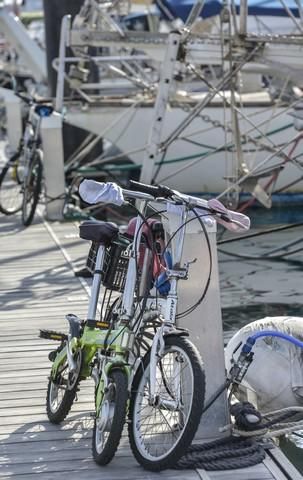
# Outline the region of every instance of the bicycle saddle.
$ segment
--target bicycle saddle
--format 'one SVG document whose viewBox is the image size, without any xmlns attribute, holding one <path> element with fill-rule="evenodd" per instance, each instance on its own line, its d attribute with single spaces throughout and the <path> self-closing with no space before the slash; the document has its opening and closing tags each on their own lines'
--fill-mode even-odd
<svg viewBox="0 0 303 480">
<path fill-rule="evenodd" d="M 119 231 L 118 226 L 111 222 L 107 222 L 92 220 L 88 220 L 81 223 L 79 229 L 80 233 L 79 234 L 82 239 L 93 241 L 100 243 L 106 246 L 109 246 L 113 239 L 117 237 Z"/>
</svg>

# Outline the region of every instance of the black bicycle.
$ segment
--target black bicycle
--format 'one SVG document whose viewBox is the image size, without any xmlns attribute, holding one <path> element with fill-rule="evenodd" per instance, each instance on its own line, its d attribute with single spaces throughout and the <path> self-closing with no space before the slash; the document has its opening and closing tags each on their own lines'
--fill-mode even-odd
<svg viewBox="0 0 303 480">
<path fill-rule="evenodd" d="M 7 161 L 2 170 L 0 176 L 0 212 L 6 215 L 14 214 L 21 210 L 21 216 L 23 225 L 28 226 L 32 223 L 40 196 L 42 190 L 43 176 L 43 156 L 40 133 L 40 126 L 42 118 L 50 116 L 53 111 L 53 107 L 44 103 L 38 103 L 31 97 L 21 94 L 16 94 L 29 106 L 23 135 L 20 140 L 17 152 Z"/>
</svg>

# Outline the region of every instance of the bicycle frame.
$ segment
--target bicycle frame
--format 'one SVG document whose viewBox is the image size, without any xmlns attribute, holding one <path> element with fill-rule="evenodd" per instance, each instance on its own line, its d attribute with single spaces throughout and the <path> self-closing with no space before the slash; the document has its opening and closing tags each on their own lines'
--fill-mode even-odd
<svg viewBox="0 0 303 480">
<path fill-rule="evenodd" d="M 67 345 L 56 357 L 52 370 L 52 375 L 54 380 L 62 363 L 67 359 L 70 372 L 75 371 L 76 367 L 73 355 L 77 349 L 81 349 L 83 358 L 80 377 L 93 376 L 97 387 L 96 398 L 96 408 L 100 408 L 103 393 L 108 383 L 108 377 L 112 368 L 120 368 L 126 372 L 130 389 L 137 368 L 140 363 L 140 359 L 134 359 L 130 366 L 128 357 L 133 345 L 135 336 L 142 326 L 143 318 L 136 326 L 136 316 L 134 316 L 135 292 L 137 277 L 137 262 L 142 232 L 143 221 L 142 216 L 137 215 L 134 239 L 131 246 L 125 286 L 119 311 L 119 327 L 108 334 L 107 325 L 97 321 L 96 316 L 99 296 L 102 282 L 101 273 L 104 260 L 105 250 L 104 246 L 99 246 L 97 254 L 87 316 L 88 321 L 96 321 L 96 327 L 105 328 L 101 331 L 85 324 L 83 332 L 78 338 L 69 334 Z M 178 232 L 171 240 L 171 247 L 174 257 L 174 266 L 167 272 L 171 283 L 170 292 L 162 304 L 163 315 L 160 311 L 154 311 L 154 315 L 160 316 L 163 324 L 158 328 L 151 345 L 150 394 L 150 401 L 153 405 L 156 400 L 156 365 L 159 358 L 164 352 L 164 336 L 180 332 L 176 329 L 175 322 L 178 300 L 177 288 L 179 279 L 187 277 L 188 266 L 180 268 L 185 235 L 185 223 L 187 218 L 188 210 L 186 206 L 180 206 L 177 221 L 173 228 Z M 91 364 L 97 354 L 99 365 Z M 145 210 L 147 203 L 144 201 L 141 207 L 141 213 Z M 102 353 L 105 348 L 109 348 L 110 355 Z M 79 321 L 76 316 L 74 321 Z"/>
<path fill-rule="evenodd" d="M 124 370 L 128 377 L 130 376 L 130 368 L 127 362 L 127 358 L 131 345 L 130 339 L 132 335 L 128 327 L 124 325 L 112 330 L 109 335 L 105 324 L 96 320 L 97 305 L 101 286 L 101 272 L 104 260 L 104 256 L 105 248 L 101 245 L 98 250 L 95 267 L 96 271 L 93 280 L 87 318 L 91 321 L 96 321 L 95 325 L 98 328 L 91 327 L 90 324 L 84 326 L 82 335 L 72 337 L 71 328 L 68 337 L 67 345 L 56 355 L 51 374 L 54 382 L 61 366 L 67 358 L 70 372 L 76 371 L 76 366 L 73 355 L 79 348 L 82 352 L 83 358 L 80 374 L 80 376 L 85 378 L 89 376 L 93 377 L 98 388 L 96 394 L 96 406 L 100 407 L 102 394 L 108 383 L 108 376 L 112 368 L 119 368 Z M 101 365 L 101 370 L 91 363 L 98 352 Z M 79 319 L 73 315 L 67 315 L 67 319 L 70 323 L 75 322 L 79 323 Z M 99 353 L 107 347 L 110 347 L 110 356 Z M 104 327 L 99 331 L 98 327 Z"/>
<path fill-rule="evenodd" d="M 187 208 L 181 205 L 178 220 L 175 226 L 176 235 L 171 241 L 171 247 L 174 254 L 174 268 L 167 272 L 171 283 L 170 290 L 165 302 L 166 303 L 162 326 L 158 329 L 152 342 L 150 362 L 151 363 L 150 374 L 150 403 L 155 405 L 156 399 L 156 366 L 159 358 L 164 352 L 164 339 L 165 335 L 176 333 L 175 321 L 177 309 L 178 299 L 177 287 L 179 278 L 186 278 L 188 272 L 188 268 L 180 268 L 185 236 L 185 225 L 187 217 Z M 133 244 L 126 281 L 126 287 L 124 291 L 121 310 L 123 319 L 131 321 L 133 313 L 134 299 L 134 295 L 136 283 L 136 272 L 138 255 L 143 222 L 142 216 L 138 214 L 137 218 Z M 145 202 L 140 211 L 144 212 Z M 137 329 L 138 331 L 141 326 L 141 321 Z"/>
</svg>

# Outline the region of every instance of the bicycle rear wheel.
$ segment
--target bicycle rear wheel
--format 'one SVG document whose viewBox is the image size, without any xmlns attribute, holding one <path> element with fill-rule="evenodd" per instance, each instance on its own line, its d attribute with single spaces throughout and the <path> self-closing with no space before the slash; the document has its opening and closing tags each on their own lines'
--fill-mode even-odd
<svg viewBox="0 0 303 480">
<path fill-rule="evenodd" d="M 59 371 L 55 379 L 50 376 L 48 384 L 46 400 L 46 407 L 47 415 L 51 423 L 58 424 L 62 422 L 68 414 L 71 408 L 77 393 L 82 362 L 82 353 L 79 349 L 75 355 L 76 366 L 76 370 L 73 372 L 70 371 L 68 365 L 67 356 L 60 367 Z"/>
<path fill-rule="evenodd" d="M 20 165 L 19 158 L 19 153 L 17 153 L 10 158 L 10 159 L 4 166 L 0 174 L 0 212 L 6 215 L 10 215 L 18 212 L 22 207 L 22 182 L 19 171 Z"/>
<path fill-rule="evenodd" d="M 120 441 L 125 421 L 128 397 L 128 382 L 127 375 L 120 370 L 114 370 L 110 373 L 108 389 L 103 397 L 99 413 L 95 419 L 92 442 L 93 457 L 96 463 L 103 466 L 108 464 L 114 456 Z"/>
<path fill-rule="evenodd" d="M 33 157 L 30 162 L 27 174 L 24 180 L 23 190 L 22 215 L 22 222 L 24 226 L 28 226 L 32 223 L 35 213 L 41 191 L 42 177 L 42 154 L 40 150 L 36 150 Z"/>
<path fill-rule="evenodd" d="M 163 355 L 157 360 L 156 371 L 156 401 L 151 405 L 150 398 L 150 350 L 146 355 L 143 362 L 143 368 L 139 368 L 133 382 L 129 413 L 129 425 L 128 429 L 131 448 L 136 459 L 145 468 L 152 471 L 157 471 L 174 466 L 190 445 L 197 430 L 203 410 L 205 393 L 205 376 L 202 361 L 196 348 L 185 338 L 178 336 L 167 336 L 165 340 L 165 347 Z"/>
</svg>

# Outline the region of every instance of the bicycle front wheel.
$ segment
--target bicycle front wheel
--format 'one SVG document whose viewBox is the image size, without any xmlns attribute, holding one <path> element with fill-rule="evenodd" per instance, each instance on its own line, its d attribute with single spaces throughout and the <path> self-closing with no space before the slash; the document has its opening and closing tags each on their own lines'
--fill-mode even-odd
<svg viewBox="0 0 303 480">
<path fill-rule="evenodd" d="M 22 222 L 24 226 L 28 226 L 32 223 L 35 213 L 41 191 L 42 177 L 42 162 L 41 158 L 42 154 L 40 150 L 36 150 L 33 157 L 30 162 L 27 174 L 24 179 L 23 191 L 22 214 Z"/>
<path fill-rule="evenodd" d="M 101 404 L 100 411 L 95 419 L 92 441 L 92 445 L 93 457 L 96 463 L 103 466 L 108 464 L 114 456 L 120 441 L 125 421 L 128 397 L 128 382 L 127 375 L 120 370 L 113 370 L 110 374 L 108 387 Z"/>
<path fill-rule="evenodd" d="M 17 153 L 5 164 L 0 174 L 0 212 L 6 215 L 10 215 L 16 213 L 21 210 L 22 204 L 22 181 L 20 180 L 19 167 L 19 153 Z"/>
<path fill-rule="evenodd" d="M 203 410 L 205 394 L 205 376 L 202 361 L 196 348 L 185 338 L 178 336 L 167 336 L 165 340 L 165 346 L 164 353 L 158 358 L 156 366 L 156 398 L 152 402 L 150 396 L 150 350 L 146 355 L 143 362 L 143 368 L 140 367 L 133 382 L 129 413 L 129 437 L 131 448 L 136 459 L 145 468 L 152 471 L 158 471 L 174 466 L 190 445 L 197 430 Z"/>
</svg>

